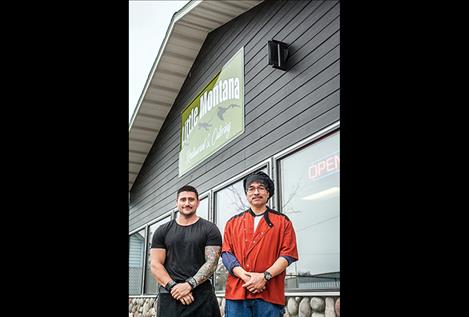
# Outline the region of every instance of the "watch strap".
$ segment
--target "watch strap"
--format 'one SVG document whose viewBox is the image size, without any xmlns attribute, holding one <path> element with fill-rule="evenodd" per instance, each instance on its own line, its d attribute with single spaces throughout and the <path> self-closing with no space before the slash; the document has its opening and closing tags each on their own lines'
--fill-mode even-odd
<svg viewBox="0 0 469 317">
<path fill-rule="evenodd" d="M 186 283 L 187 281 L 193 290 L 198 284 L 196 280 L 192 277 L 191 277 L 187 279 L 186 278 Z"/>
<path fill-rule="evenodd" d="M 177 284 L 174 280 L 170 280 L 164 287 L 168 292 L 171 292 L 171 289 Z"/>
</svg>

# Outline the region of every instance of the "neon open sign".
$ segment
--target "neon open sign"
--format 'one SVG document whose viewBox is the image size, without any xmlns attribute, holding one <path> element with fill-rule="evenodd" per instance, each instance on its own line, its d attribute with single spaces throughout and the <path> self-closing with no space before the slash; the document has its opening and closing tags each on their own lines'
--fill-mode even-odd
<svg viewBox="0 0 469 317">
<path fill-rule="evenodd" d="M 308 175 L 309 179 L 313 180 L 317 180 L 324 177 L 328 176 L 339 171 L 340 171 L 340 153 L 336 152 L 324 158 L 320 159 L 316 161 L 309 167 L 308 171 Z"/>
</svg>

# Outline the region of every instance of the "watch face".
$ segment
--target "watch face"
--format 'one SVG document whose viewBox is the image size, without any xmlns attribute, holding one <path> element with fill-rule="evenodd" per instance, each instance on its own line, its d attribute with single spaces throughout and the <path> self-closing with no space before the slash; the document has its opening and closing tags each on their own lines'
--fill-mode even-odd
<svg viewBox="0 0 469 317">
<path fill-rule="evenodd" d="M 269 272 L 265 272 L 264 275 L 264 276 L 266 280 L 270 280 L 272 277 L 270 273 Z"/>
</svg>

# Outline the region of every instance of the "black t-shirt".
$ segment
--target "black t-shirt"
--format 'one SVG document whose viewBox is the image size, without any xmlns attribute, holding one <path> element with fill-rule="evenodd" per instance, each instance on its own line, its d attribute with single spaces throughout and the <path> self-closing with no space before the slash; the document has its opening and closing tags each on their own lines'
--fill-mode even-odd
<svg viewBox="0 0 469 317">
<path fill-rule="evenodd" d="M 179 282 L 184 281 L 188 278 L 194 276 L 200 268 L 205 262 L 205 246 L 222 246 L 222 240 L 221 233 L 216 225 L 200 217 L 197 222 L 188 226 L 182 226 L 178 224 L 175 219 L 158 227 L 153 236 L 152 241 L 152 248 L 159 248 L 166 249 L 166 257 L 164 267 L 173 280 Z"/>
</svg>

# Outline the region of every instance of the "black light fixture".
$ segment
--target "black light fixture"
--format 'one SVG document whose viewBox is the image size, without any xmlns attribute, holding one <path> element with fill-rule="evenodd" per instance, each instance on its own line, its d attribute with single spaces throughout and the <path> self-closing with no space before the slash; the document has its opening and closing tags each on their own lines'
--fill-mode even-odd
<svg viewBox="0 0 469 317">
<path fill-rule="evenodd" d="M 269 66 L 270 64 L 274 68 L 280 69 L 285 71 L 287 69 L 286 64 L 286 62 L 288 58 L 288 44 L 279 41 L 273 40 L 272 41 L 268 41 L 268 54 Z"/>
</svg>

